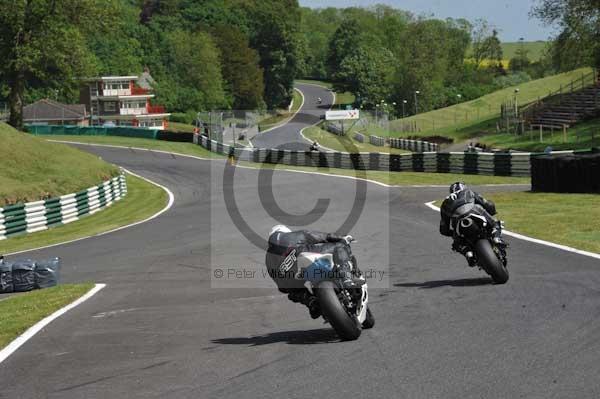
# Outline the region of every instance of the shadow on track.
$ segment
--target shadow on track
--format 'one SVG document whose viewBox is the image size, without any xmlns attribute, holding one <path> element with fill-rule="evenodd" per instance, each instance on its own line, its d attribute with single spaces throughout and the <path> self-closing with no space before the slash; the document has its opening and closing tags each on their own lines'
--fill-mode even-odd
<svg viewBox="0 0 600 399">
<path fill-rule="evenodd" d="M 447 286 L 458 287 L 469 287 L 487 285 L 492 285 L 493 283 L 492 278 L 475 278 L 471 279 L 447 280 L 430 281 L 419 283 L 398 283 L 393 285 L 396 287 L 414 288 L 429 289 L 443 287 Z"/>
<path fill-rule="evenodd" d="M 334 330 L 330 328 L 322 329 L 289 331 L 270 333 L 270 334 L 248 337 L 240 337 L 213 339 L 212 342 L 216 344 L 231 345 L 237 345 L 258 346 L 279 343 L 285 343 L 295 345 L 318 344 L 336 342 L 340 341 Z"/>
</svg>

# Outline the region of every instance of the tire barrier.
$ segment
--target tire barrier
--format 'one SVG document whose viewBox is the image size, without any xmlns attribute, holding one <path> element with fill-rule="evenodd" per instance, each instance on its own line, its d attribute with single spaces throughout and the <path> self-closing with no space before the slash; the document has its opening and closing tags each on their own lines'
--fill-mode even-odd
<svg viewBox="0 0 600 399">
<path fill-rule="evenodd" d="M 183 142 L 192 143 L 193 139 L 194 133 L 180 133 L 169 131 L 158 131 L 156 134 L 156 139 L 158 140 L 174 142 Z"/>
<path fill-rule="evenodd" d="M 487 175 L 525 177 L 529 177 L 531 169 L 531 159 L 542 155 L 531 153 L 468 153 L 464 152 L 448 153 L 429 152 L 404 154 L 372 153 L 319 152 L 282 150 L 274 149 L 243 149 L 237 148 L 210 140 L 206 136 L 195 135 L 194 142 L 210 151 L 229 156 L 242 161 L 261 163 L 276 163 L 295 166 L 311 166 L 335 168 L 372 170 L 381 171 L 404 171 Z M 557 155 L 573 153 L 573 151 L 564 151 Z"/>
<path fill-rule="evenodd" d="M 50 199 L 26 203 L 11 205 L 0 209 L 0 240 L 20 234 L 32 233 L 76 221 L 83 215 L 95 213 L 109 206 L 114 202 L 123 198 L 127 192 L 126 176 L 122 174 L 101 184 L 79 192 Z"/>
<path fill-rule="evenodd" d="M 360 133 L 357 133 L 354 135 L 354 139 L 357 141 L 361 143 L 364 143 L 365 139 L 365 137 L 364 135 Z"/>
<path fill-rule="evenodd" d="M 438 144 L 425 141 L 413 140 L 394 138 L 390 138 L 390 147 L 395 148 L 416 152 L 434 152 L 438 151 Z"/>
<path fill-rule="evenodd" d="M 574 193 L 600 193 L 600 149 L 596 149 L 590 154 L 585 154 L 578 153 L 563 155 L 555 157 L 549 155 L 539 156 L 532 159 L 531 173 L 532 179 L 532 190 L 539 192 Z"/>
<path fill-rule="evenodd" d="M 324 126 L 325 130 L 326 130 L 331 133 L 342 136 L 344 133 L 341 127 L 331 123 L 326 123 Z"/>
<path fill-rule="evenodd" d="M 0 259 L 0 294 L 15 292 L 26 292 L 35 289 L 48 288 L 58 284 L 60 277 L 60 268 L 61 264 L 59 258 L 52 258 L 54 259 L 44 261 L 20 260 L 13 262 L 7 262 L 3 259 Z"/>
<path fill-rule="evenodd" d="M 375 146 L 385 146 L 385 138 L 373 135 L 370 135 L 369 138 L 370 145 L 371 144 Z"/>
</svg>

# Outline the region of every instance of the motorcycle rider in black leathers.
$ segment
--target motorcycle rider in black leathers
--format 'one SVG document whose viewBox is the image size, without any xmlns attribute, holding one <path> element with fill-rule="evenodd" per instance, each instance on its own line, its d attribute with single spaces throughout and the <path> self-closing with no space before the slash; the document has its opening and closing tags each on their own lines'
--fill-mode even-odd
<svg viewBox="0 0 600 399">
<path fill-rule="evenodd" d="M 456 222 L 461 217 L 466 213 L 475 213 L 485 217 L 489 225 L 493 226 L 492 235 L 492 239 L 496 245 L 503 247 L 508 246 L 501 237 L 502 229 L 502 222 L 492 217 L 497 214 L 495 204 L 491 201 L 486 199 L 479 194 L 469 189 L 464 183 L 456 182 L 450 186 L 450 195 L 443 202 L 441 206 L 441 210 L 440 233 L 445 236 L 453 237 L 454 241 L 452 245 L 453 250 L 460 253 L 466 257 L 470 266 L 474 266 L 474 258 L 473 254 L 469 248 L 460 237 L 453 234 Z"/>
<path fill-rule="evenodd" d="M 334 234 L 304 230 L 292 231 L 284 225 L 274 226 L 269 235 L 268 246 L 266 257 L 266 264 L 269 274 L 277 285 L 280 292 L 288 294 L 288 298 L 294 302 L 306 305 L 312 318 L 317 319 L 321 314 L 316 297 L 310 293 L 304 285 L 304 278 L 295 278 L 298 273 L 296 258 L 301 252 L 326 253 L 331 253 L 335 264 L 345 286 L 349 288 L 359 286 L 365 282 L 359 271 L 349 245 L 353 240 L 352 235 L 342 236 Z M 281 267 L 289 262 L 294 264 L 285 272 L 281 272 L 289 267 Z"/>
</svg>

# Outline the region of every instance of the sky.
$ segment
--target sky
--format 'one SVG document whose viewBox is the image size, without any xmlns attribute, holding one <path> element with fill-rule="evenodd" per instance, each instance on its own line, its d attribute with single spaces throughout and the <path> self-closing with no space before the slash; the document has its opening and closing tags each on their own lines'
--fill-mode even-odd
<svg viewBox="0 0 600 399">
<path fill-rule="evenodd" d="M 543 25 L 538 19 L 529 19 L 529 13 L 536 0 L 298 0 L 302 6 L 314 8 L 327 7 L 334 7 L 369 6 L 377 4 L 384 4 L 412 12 L 417 15 L 432 15 L 437 18 L 444 19 L 449 17 L 454 18 L 464 18 L 470 21 L 483 18 L 498 29 L 501 41 L 506 42 L 518 41 L 522 36 L 527 41 L 546 40 L 553 35 L 554 29 Z"/>
</svg>

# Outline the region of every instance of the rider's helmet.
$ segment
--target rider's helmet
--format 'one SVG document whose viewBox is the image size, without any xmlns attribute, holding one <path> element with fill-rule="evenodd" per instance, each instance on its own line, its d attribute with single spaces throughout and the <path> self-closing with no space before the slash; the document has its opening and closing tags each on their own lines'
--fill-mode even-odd
<svg viewBox="0 0 600 399">
<path fill-rule="evenodd" d="M 466 189 L 466 185 L 462 182 L 456 182 L 452 184 L 449 189 L 450 194 L 452 194 L 463 190 Z"/>
<path fill-rule="evenodd" d="M 271 230 L 269 234 L 269 237 L 275 233 L 288 233 L 292 231 L 286 226 L 284 225 L 275 225 Z"/>
</svg>

